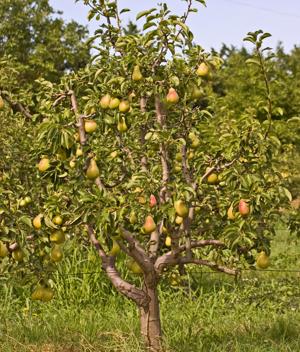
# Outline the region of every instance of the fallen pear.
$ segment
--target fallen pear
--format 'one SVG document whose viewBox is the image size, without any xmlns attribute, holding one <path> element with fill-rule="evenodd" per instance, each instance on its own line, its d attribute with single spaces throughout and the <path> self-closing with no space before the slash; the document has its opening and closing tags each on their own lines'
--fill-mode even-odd
<svg viewBox="0 0 300 352">
<path fill-rule="evenodd" d="M 31 295 L 32 300 L 42 300 L 44 289 L 42 286 L 39 286 L 35 288 Z"/>
<path fill-rule="evenodd" d="M 188 214 L 189 211 L 188 208 L 183 200 L 178 200 L 174 202 L 174 207 L 176 212 L 180 217 L 185 218 Z"/>
<path fill-rule="evenodd" d="M 3 258 L 7 256 L 9 252 L 8 251 L 7 247 L 1 240 L 0 242 L 0 258 Z"/>
<path fill-rule="evenodd" d="M 143 226 L 144 232 L 148 234 L 153 232 L 156 228 L 156 225 L 154 220 L 152 216 L 150 215 L 148 215 L 145 220 L 145 222 Z"/>
<path fill-rule="evenodd" d="M 207 64 L 204 62 L 202 62 L 198 67 L 197 71 L 196 72 L 197 75 L 201 77 L 207 76 L 209 72 L 209 68 Z"/>
<path fill-rule="evenodd" d="M 270 263 L 269 257 L 267 255 L 264 251 L 261 251 L 258 255 L 257 259 L 256 260 L 256 266 L 261 269 L 267 269 L 265 268 L 269 267 Z"/>
<path fill-rule="evenodd" d="M 90 133 L 94 132 L 95 130 L 96 132 L 97 126 L 97 122 L 93 120 L 85 120 L 84 122 L 84 126 L 85 132 Z"/>
<path fill-rule="evenodd" d="M 51 250 L 50 257 L 53 262 L 57 262 L 61 261 L 63 257 L 63 253 L 61 247 L 57 244 L 55 244 L 52 248 Z"/>
<path fill-rule="evenodd" d="M 108 109 L 109 107 L 111 98 L 109 94 L 107 94 L 103 96 L 100 100 L 100 105 L 102 109 Z"/>
<path fill-rule="evenodd" d="M 248 204 L 245 200 L 241 199 L 239 202 L 239 207 L 238 205 L 239 210 L 239 213 L 243 216 L 247 216 L 250 212 L 250 208 Z"/>
<path fill-rule="evenodd" d="M 40 160 L 38 165 L 38 169 L 40 172 L 44 172 L 49 169 L 50 165 L 50 161 L 49 159 L 45 157 Z"/>
<path fill-rule="evenodd" d="M 50 288 L 42 288 L 41 299 L 41 301 L 45 302 L 49 302 L 51 299 L 52 301 L 52 299 L 54 295 L 54 291 Z"/>
<path fill-rule="evenodd" d="M 109 105 L 109 108 L 112 109 L 117 109 L 119 107 L 120 101 L 118 98 L 111 98 Z"/>
<path fill-rule="evenodd" d="M 50 241 L 57 244 L 60 244 L 65 242 L 65 233 L 61 230 L 53 232 L 50 236 Z"/>
<path fill-rule="evenodd" d="M 130 110 L 130 106 L 129 101 L 125 100 L 124 100 L 120 102 L 119 107 L 119 111 L 123 113 L 125 113 L 129 111 Z"/>
<path fill-rule="evenodd" d="M 44 214 L 38 214 L 33 220 L 33 225 L 35 229 L 40 229 L 42 226 L 42 221 L 41 223 L 43 215 Z"/>
<path fill-rule="evenodd" d="M 168 93 L 166 99 L 167 102 L 173 104 L 177 103 L 179 101 L 179 97 L 175 89 L 174 88 L 170 88 Z"/>
<path fill-rule="evenodd" d="M 86 174 L 87 178 L 93 180 L 99 177 L 100 173 L 99 169 L 95 160 L 91 158 L 89 166 L 86 172 Z"/>
<path fill-rule="evenodd" d="M 143 77 L 141 72 L 140 69 L 139 65 L 135 65 L 133 71 L 132 76 L 132 80 L 135 81 L 140 81 Z"/>
</svg>

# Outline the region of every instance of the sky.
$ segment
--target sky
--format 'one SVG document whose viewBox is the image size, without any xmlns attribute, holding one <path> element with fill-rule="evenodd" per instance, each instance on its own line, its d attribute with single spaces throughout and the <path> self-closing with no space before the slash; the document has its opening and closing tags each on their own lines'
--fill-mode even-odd
<svg viewBox="0 0 300 352">
<path fill-rule="evenodd" d="M 280 40 L 286 51 L 290 51 L 295 45 L 300 45 L 300 0 L 206 0 L 207 6 L 206 8 L 195 2 L 198 9 L 198 13 L 191 14 L 188 23 L 195 36 L 195 41 L 208 51 L 212 48 L 219 50 L 223 43 L 239 47 L 243 46 L 250 47 L 243 40 L 247 33 L 259 29 L 272 34 L 272 37 L 266 41 L 267 45 L 275 48 Z M 50 0 L 50 3 L 54 9 L 63 11 L 62 17 L 67 20 L 75 20 L 83 25 L 87 25 L 91 35 L 98 27 L 96 21 L 88 23 L 87 14 L 89 10 L 88 6 L 84 5 L 82 0 L 78 4 L 73 0 Z M 134 21 L 136 14 L 140 11 L 154 7 L 163 0 L 118 0 L 119 8 L 130 8 L 131 12 L 124 14 L 124 24 L 127 24 L 130 19 Z M 175 13 L 182 14 L 186 6 L 186 2 L 179 0 L 164 0 Z"/>
</svg>

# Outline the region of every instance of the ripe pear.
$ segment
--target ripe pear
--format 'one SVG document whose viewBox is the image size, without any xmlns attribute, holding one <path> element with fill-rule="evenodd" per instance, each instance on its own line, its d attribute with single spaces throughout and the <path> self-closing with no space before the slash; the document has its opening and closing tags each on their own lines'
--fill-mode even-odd
<svg viewBox="0 0 300 352">
<path fill-rule="evenodd" d="M 152 216 L 150 215 L 148 215 L 145 220 L 145 222 L 143 226 L 144 232 L 148 234 L 152 233 L 156 228 L 156 225 L 154 220 Z"/>
<path fill-rule="evenodd" d="M 157 201 L 155 196 L 152 194 L 151 193 L 149 202 L 150 208 L 156 207 L 155 206 L 157 205 Z"/>
<path fill-rule="evenodd" d="M 83 155 L 83 151 L 81 147 L 78 147 L 76 150 L 76 155 L 75 153 L 76 157 L 79 157 Z"/>
<path fill-rule="evenodd" d="M 269 257 L 267 255 L 264 251 L 261 251 L 258 255 L 257 259 L 256 260 L 256 266 L 261 269 L 267 269 L 265 268 L 269 267 L 270 263 Z"/>
<path fill-rule="evenodd" d="M 247 216 L 250 212 L 250 208 L 248 204 L 245 200 L 241 199 L 239 203 L 238 209 L 239 207 L 239 213 L 243 216 Z"/>
<path fill-rule="evenodd" d="M 53 232 L 50 236 L 50 241 L 57 244 L 61 244 L 61 243 L 65 242 L 65 233 L 61 230 Z"/>
<path fill-rule="evenodd" d="M 176 216 L 175 221 L 176 224 L 178 225 L 182 224 L 183 220 L 183 217 L 179 216 Z"/>
<path fill-rule="evenodd" d="M 50 161 L 49 159 L 45 157 L 46 158 L 42 158 L 39 163 L 38 166 L 38 168 L 40 172 L 44 172 L 49 169 L 50 165 Z"/>
<path fill-rule="evenodd" d="M 56 215 L 56 217 L 55 215 L 52 221 L 55 225 L 61 225 L 63 222 L 63 220 L 61 216 L 60 215 Z"/>
<path fill-rule="evenodd" d="M 75 168 L 76 164 L 76 163 L 75 159 L 71 159 L 69 163 L 70 168 Z"/>
<path fill-rule="evenodd" d="M 129 218 L 130 225 L 131 224 L 136 224 L 137 220 L 137 217 L 134 211 L 131 211 Z"/>
<path fill-rule="evenodd" d="M 24 254 L 23 250 L 20 248 L 18 248 L 12 252 L 12 256 L 14 260 L 18 262 L 22 262 L 24 258 L 25 255 Z"/>
<path fill-rule="evenodd" d="M 111 98 L 109 106 L 110 109 L 115 109 L 119 107 L 120 101 L 118 98 Z"/>
<path fill-rule="evenodd" d="M 125 100 L 124 100 L 120 102 L 119 107 L 119 111 L 123 113 L 125 113 L 129 111 L 130 110 L 130 106 L 129 101 Z"/>
<path fill-rule="evenodd" d="M 43 216 L 44 215 L 40 214 L 36 216 L 33 220 L 33 225 L 35 229 L 40 229 L 42 225 L 41 221 Z"/>
<path fill-rule="evenodd" d="M 215 173 L 211 173 L 207 178 L 208 185 L 209 184 L 217 184 L 218 182 L 218 175 Z"/>
<path fill-rule="evenodd" d="M 171 246 L 172 240 L 170 236 L 167 236 L 165 240 L 165 244 L 168 248 L 169 247 Z"/>
<path fill-rule="evenodd" d="M 35 288 L 31 295 L 32 300 L 42 300 L 44 289 L 42 286 L 39 286 Z"/>
<path fill-rule="evenodd" d="M 2 97 L 0 95 L 0 109 L 1 111 L 4 107 L 4 101 Z"/>
<path fill-rule="evenodd" d="M 233 205 L 232 203 L 228 209 L 227 214 L 227 218 L 230 220 L 235 220 L 235 215 L 233 211 Z"/>
<path fill-rule="evenodd" d="M 90 133 L 94 132 L 95 130 L 96 132 L 97 126 L 97 122 L 93 120 L 85 120 L 84 122 L 84 126 L 85 132 Z"/>
<path fill-rule="evenodd" d="M 143 196 L 139 196 L 137 199 L 139 203 L 144 205 L 145 203 L 146 205 L 146 198 Z"/>
<path fill-rule="evenodd" d="M 54 291 L 50 288 L 42 288 L 41 299 L 43 302 L 47 302 L 51 300 L 52 300 L 52 299 L 54 295 Z"/>
<path fill-rule="evenodd" d="M 174 202 L 174 207 L 176 212 L 180 217 L 185 218 L 188 214 L 189 211 L 188 208 L 183 200 L 178 200 Z"/>
<path fill-rule="evenodd" d="M 175 89 L 174 88 L 170 88 L 166 98 L 166 100 L 168 103 L 175 104 L 179 101 L 179 97 Z"/>
<path fill-rule="evenodd" d="M 108 109 L 109 107 L 110 102 L 111 98 L 109 94 L 107 94 L 103 96 L 100 100 L 100 105 L 102 109 Z"/>
<path fill-rule="evenodd" d="M 126 122 L 124 118 L 120 118 L 117 125 L 117 128 L 120 133 L 122 133 L 126 132 L 128 128 Z"/>
<path fill-rule="evenodd" d="M 57 262 L 61 261 L 63 257 L 63 253 L 61 247 L 57 244 L 55 244 L 52 248 L 51 250 L 50 257 L 53 262 Z"/>
<path fill-rule="evenodd" d="M 139 65 L 138 65 L 134 66 L 134 67 L 132 75 L 132 80 L 135 81 L 140 81 L 143 77 L 141 72 L 140 69 Z"/>
<path fill-rule="evenodd" d="M 99 169 L 95 160 L 91 158 L 89 166 L 86 173 L 87 178 L 93 180 L 99 177 L 100 173 Z"/>
<path fill-rule="evenodd" d="M 20 203 L 19 204 L 20 207 L 23 207 L 27 205 L 26 201 L 24 200 L 26 199 L 21 199 Z"/>
<path fill-rule="evenodd" d="M 111 249 L 108 253 L 109 256 L 117 256 L 117 255 L 120 251 L 120 247 L 116 240 L 114 238 L 113 240 L 113 244 Z"/>
<path fill-rule="evenodd" d="M 1 241 L 0 242 L 0 258 L 3 258 L 7 256 L 8 254 L 8 250 L 6 245 Z"/>
<path fill-rule="evenodd" d="M 209 72 L 209 68 L 208 65 L 204 62 L 202 62 L 199 66 L 196 72 L 197 75 L 203 77 L 207 76 Z"/>
</svg>

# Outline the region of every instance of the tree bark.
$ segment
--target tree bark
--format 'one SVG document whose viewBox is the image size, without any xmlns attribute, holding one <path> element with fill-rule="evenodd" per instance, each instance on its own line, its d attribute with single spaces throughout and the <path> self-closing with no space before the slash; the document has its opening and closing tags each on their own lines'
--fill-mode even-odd
<svg viewBox="0 0 300 352">
<path fill-rule="evenodd" d="M 148 295 L 149 299 L 149 305 L 139 308 L 140 314 L 140 318 L 141 334 L 145 344 L 150 351 L 161 351 L 162 345 L 162 334 L 160 317 L 159 300 L 157 290 L 157 283 L 150 285 L 145 281 L 143 291 Z"/>
</svg>

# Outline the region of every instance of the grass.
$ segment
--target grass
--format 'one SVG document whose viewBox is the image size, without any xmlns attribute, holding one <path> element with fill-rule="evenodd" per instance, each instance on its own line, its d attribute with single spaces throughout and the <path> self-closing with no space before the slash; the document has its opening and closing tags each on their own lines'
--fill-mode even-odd
<svg viewBox="0 0 300 352">
<path fill-rule="evenodd" d="M 188 293 L 180 289 L 172 289 L 164 282 L 160 290 L 162 319 L 166 352 L 251 352 L 300 352 L 300 296 L 299 273 L 250 272 L 244 274 L 236 283 L 233 279 L 220 274 L 203 274 L 193 284 L 194 290 Z M 101 351 L 106 352 L 135 352 L 144 351 L 139 335 L 138 314 L 134 305 L 129 301 L 117 295 L 101 272 L 94 275 L 80 274 L 83 270 L 88 273 L 94 266 L 92 259 L 88 262 L 80 261 L 80 253 L 75 253 L 75 257 L 64 263 L 64 271 L 78 270 L 78 275 L 72 276 L 57 276 L 55 281 L 57 286 L 56 299 L 48 303 L 32 302 L 29 298 L 28 288 L 22 289 L 6 284 L 0 288 L 0 352 L 55 352 Z M 295 269 L 300 267 L 300 250 L 295 238 L 281 228 L 274 243 L 272 253 L 272 268 L 284 268 Z"/>
</svg>

